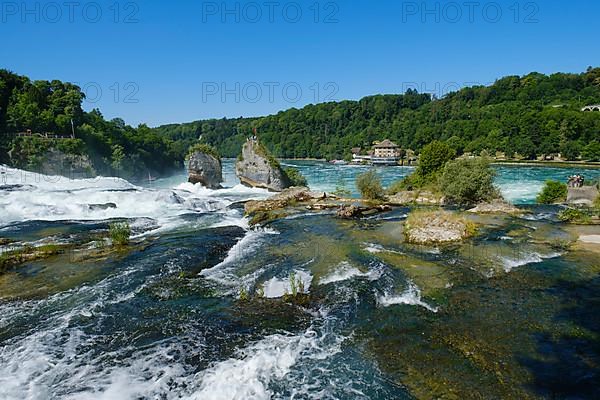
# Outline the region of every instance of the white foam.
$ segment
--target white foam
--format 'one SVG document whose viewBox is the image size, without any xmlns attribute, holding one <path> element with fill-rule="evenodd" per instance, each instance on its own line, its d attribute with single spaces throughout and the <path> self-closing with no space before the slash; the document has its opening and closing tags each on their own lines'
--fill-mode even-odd
<svg viewBox="0 0 600 400">
<path fill-rule="evenodd" d="M 176 185 L 174 189 L 190 193 L 204 197 L 225 197 L 229 196 L 238 197 L 242 197 L 246 200 L 260 200 L 268 197 L 273 194 L 266 189 L 252 188 L 239 184 L 234 186 L 215 190 L 206 188 L 200 184 L 194 184 L 187 182 Z"/>
<path fill-rule="evenodd" d="M 133 266 L 120 271 L 118 275 L 108 277 L 93 286 L 86 285 L 39 300 L 0 304 L 1 326 L 5 327 L 17 318 L 42 314 L 42 318 L 34 329 L 12 339 L 6 343 L 0 355 L 0 398 L 32 400 L 52 398 L 63 398 L 71 400 L 104 399 L 127 400 L 139 398 L 155 398 L 170 392 L 169 382 L 184 374 L 183 368 L 172 360 L 173 347 L 177 344 L 158 344 L 151 348 L 138 351 L 124 359 L 122 352 L 127 353 L 132 349 L 123 348 L 111 353 L 95 355 L 92 349 L 96 340 L 105 340 L 93 333 L 86 333 L 74 325 L 73 320 L 103 312 L 104 305 L 120 303 L 129 300 L 142 290 L 144 285 L 127 292 L 114 291 L 139 266 Z M 65 304 L 72 305 L 67 311 L 54 311 Z"/>
<path fill-rule="evenodd" d="M 531 264 L 539 263 L 545 260 L 554 258 L 559 257 L 563 254 L 559 253 L 555 253 L 543 254 L 536 252 L 532 252 L 520 257 L 509 257 L 501 256 L 499 257 L 505 272 L 509 273 L 512 269 Z"/>
<path fill-rule="evenodd" d="M 412 282 L 408 280 L 408 288 L 402 294 L 398 295 L 387 292 L 377 298 L 378 304 L 384 307 L 388 307 L 394 305 L 402 304 L 407 305 L 420 306 L 425 308 L 432 312 L 437 313 L 439 309 L 430 305 L 423 301 L 422 302 L 421 292 L 419 288 Z"/>
<path fill-rule="evenodd" d="M 544 183 L 536 180 L 517 180 L 510 183 L 506 182 L 499 185 L 503 197 L 509 202 L 514 204 L 526 202 L 534 202 L 536 197 L 542 190 Z"/>
<path fill-rule="evenodd" d="M 386 249 L 383 248 L 383 246 L 377 244 L 367 243 L 363 249 L 368 252 L 374 254 L 382 252 Z"/>
<path fill-rule="evenodd" d="M 300 362 L 312 360 L 325 360 L 340 352 L 343 337 L 329 333 L 319 333 L 313 328 L 309 328 L 305 333 L 297 335 L 283 335 L 279 334 L 271 335 L 238 351 L 235 357 L 215 364 L 209 369 L 198 374 L 197 378 L 200 382 L 199 388 L 186 399 L 193 400 L 265 400 L 274 398 L 277 394 L 270 387 L 271 383 L 279 383 L 292 391 L 296 391 L 296 386 L 304 387 L 304 383 L 296 381 L 290 382 L 290 374 Z"/>
<path fill-rule="evenodd" d="M 170 354 L 177 346 L 173 344 L 163 344 L 135 354 L 125 365 L 115 366 L 83 366 L 73 378 L 69 378 L 67 383 L 86 382 L 82 389 L 72 388 L 78 392 L 62 397 L 68 400 L 130 400 L 142 398 L 160 398 L 175 399 L 180 397 L 172 387 L 173 382 L 182 381 L 187 374 L 183 366 L 174 361 Z"/>
<path fill-rule="evenodd" d="M 267 281 L 263 284 L 264 294 L 265 298 L 278 298 L 282 297 L 286 294 L 292 294 L 292 289 L 289 275 L 284 278 L 275 277 Z M 294 270 L 295 280 L 300 280 L 304 286 L 304 293 L 307 293 L 310 289 L 312 283 L 313 277 L 310 273 L 303 270 Z"/>
<path fill-rule="evenodd" d="M 402 253 L 398 251 L 392 250 L 386 248 L 381 245 L 372 243 L 364 243 L 364 245 L 363 250 L 364 250 L 372 254 L 375 254 L 383 252 L 393 253 L 398 254 L 402 254 Z"/>
<path fill-rule="evenodd" d="M 217 225 L 222 226 L 226 224 L 247 227 L 247 223 L 243 219 L 238 211 L 225 209 L 235 201 L 266 197 L 268 192 L 261 189 L 251 189 L 240 185 L 220 190 L 211 190 L 198 185 L 186 183 L 177 185 L 174 189 L 166 188 L 146 188 L 134 185 L 120 178 L 100 177 L 92 179 L 73 179 L 57 176 L 48 176 L 10 168 L 2 167 L 4 174 L 0 175 L 0 184 L 5 185 L 28 185 L 26 188 L 0 191 L 0 207 L 3 211 L 0 215 L 0 227 L 11 223 L 34 220 L 55 221 L 63 220 L 82 221 L 100 221 L 115 218 L 152 218 L 158 225 L 156 231 L 176 228 L 191 223 L 180 217 L 185 214 L 195 213 L 222 212 L 224 217 Z M 98 206 L 105 205 L 106 209 Z M 109 203 L 115 206 L 108 207 Z"/>
<path fill-rule="evenodd" d="M 225 286 L 231 290 L 225 292 L 230 294 L 238 290 L 241 284 L 247 285 L 251 283 L 238 275 L 238 268 L 241 261 L 254 254 L 262 244 L 265 236 L 270 235 L 278 235 L 279 232 L 270 228 L 259 228 L 257 227 L 246 232 L 244 237 L 237 242 L 229 251 L 226 257 L 223 261 L 211 268 L 200 271 L 200 275 L 212 281 Z M 255 273 L 254 277 L 257 277 Z"/>
<path fill-rule="evenodd" d="M 522 216 L 520 217 L 523 219 L 531 221 L 536 221 L 552 219 L 554 215 L 553 213 L 547 212 L 542 212 L 540 213 L 529 213 Z M 536 228 L 532 228 L 536 230 L 538 229 Z"/>
<path fill-rule="evenodd" d="M 381 277 L 382 271 L 378 270 L 370 270 L 367 272 L 363 272 L 346 261 L 343 261 L 329 274 L 323 277 L 319 281 L 319 285 L 326 285 L 332 283 L 344 281 L 352 279 L 356 277 L 366 277 L 371 281 L 379 279 Z"/>
</svg>

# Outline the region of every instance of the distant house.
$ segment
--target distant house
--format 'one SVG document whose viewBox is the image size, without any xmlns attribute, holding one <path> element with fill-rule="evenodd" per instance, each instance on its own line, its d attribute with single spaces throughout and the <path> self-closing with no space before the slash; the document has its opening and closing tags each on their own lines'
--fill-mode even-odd
<svg viewBox="0 0 600 400">
<path fill-rule="evenodd" d="M 380 165 L 397 165 L 401 158 L 401 147 L 386 138 L 385 140 L 373 146 L 373 152 L 372 163 Z"/>
<path fill-rule="evenodd" d="M 391 141 L 387 139 L 373 146 L 374 154 L 375 157 L 387 158 L 390 157 L 400 157 L 400 147 Z"/>
</svg>

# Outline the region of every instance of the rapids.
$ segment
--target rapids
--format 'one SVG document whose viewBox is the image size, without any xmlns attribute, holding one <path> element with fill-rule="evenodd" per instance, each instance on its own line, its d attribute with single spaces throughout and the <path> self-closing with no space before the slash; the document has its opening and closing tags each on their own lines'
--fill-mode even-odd
<svg viewBox="0 0 600 400">
<path fill-rule="evenodd" d="M 233 161 L 224 161 L 225 189 L 212 191 L 185 182 L 185 173 L 141 185 L 110 177 L 74 180 L 0 167 L 0 238 L 10 240 L 0 250 L 53 243 L 77 245 L 65 253 L 25 264 L 0 275 L 0 399 L 170 399 L 429 399 L 451 394 L 457 398 L 599 398 L 600 269 L 598 254 L 580 249 L 566 250 L 562 244 L 575 238 L 556 222 L 557 208 L 531 205 L 546 179 L 565 179 L 570 170 L 537 168 L 498 168 L 497 182 L 505 196 L 532 211 L 524 217 L 480 217 L 486 224 L 476 238 L 464 244 L 439 247 L 405 245 L 399 226 L 409 210 L 402 207 L 380 217 L 359 221 L 342 221 L 324 213 L 279 220 L 263 228 L 249 228 L 239 202 L 268 197 L 268 192 L 239 186 L 233 173 Z M 313 188 L 330 191 L 343 186 L 356 196 L 353 180 L 365 168 L 298 161 L 283 162 L 300 168 Z M 124 250 L 96 249 L 94 244 L 114 220 L 128 220 L 133 230 L 133 243 Z M 306 299 L 299 305 L 282 300 L 292 291 L 291 274 L 302 283 Z M 410 167 L 380 169 L 385 185 L 411 172 Z M 247 302 L 239 299 L 242 291 L 249 294 Z"/>
</svg>

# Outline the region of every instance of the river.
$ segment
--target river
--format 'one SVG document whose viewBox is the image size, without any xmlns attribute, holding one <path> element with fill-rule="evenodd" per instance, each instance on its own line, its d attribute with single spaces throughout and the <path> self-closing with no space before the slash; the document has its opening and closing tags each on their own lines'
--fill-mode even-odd
<svg viewBox="0 0 600 400">
<path fill-rule="evenodd" d="M 409 209 L 403 208 L 362 221 L 341 221 L 328 212 L 296 215 L 273 222 L 266 228 L 249 228 L 239 201 L 267 198 L 267 191 L 246 188 L 236 183 L 232 161 L 224 161 L 225 189 L 213 191 L 189 184 L 184 173 L 138 186 L 116 177 L 79 180 L 46 176 L 0 167 L 0 237 L 13 241 L 0 249 L 49 243 L 77 243 L 70 252 L 25 264 L 0 276 L 0 399 L 244 399 L 412 399 L 599 398 L 600 364 L 600 265 L 598 254 L 584 249 L 569 249 L 563 243 L 573 240 L 572 232 L 557 222 L 557 207 L 535 206 L 533 201 L 546 179 L 566 180 L 573 170 L 541 167 L 499 167 L 496 181 L 506 198 L 532 211 L 523 217 L 479 217 L 484 226 L 476 237 L 464 244 L 440 247 L 412 246 L 404 243 L 399 228 Z M 300 169 L 314 189 L 331 191 L 341 187 L 356 195 L 354 177 L 367 168 L 302 161 L 283 161 Z M 127 219 L 133 231 L 132 244 L 118 252 L 97 245 L 113 219 Z M 280 297 L 292 290 L 289 278 L 292 273 L 308 293 L 302 305 L 283 302 Z M 379 172 L 385 185 L 411 173 L 410 167 L 381 168 Z M 597 179 L 600 171 L 576 171 Z M 242 291 L 251 294 L 248 302 L 237 299 Z"/>
</svg>

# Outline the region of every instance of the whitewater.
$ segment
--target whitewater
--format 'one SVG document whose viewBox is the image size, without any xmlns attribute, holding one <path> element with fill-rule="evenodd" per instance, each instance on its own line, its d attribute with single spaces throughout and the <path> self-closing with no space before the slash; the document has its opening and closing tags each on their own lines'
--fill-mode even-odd
<svg viewBox="0 0 600 400">
<path fill-rule="evenodd" d="M 105 231 L 110 221 L 127 220 L 133 229 L 133 245 L 129 251 L 85 260 L 69 255 L 34 263 L 0 277 L 0 344 L 0 399 L 67 399 L 71 400 L 198 399 L 411 399 L 406 388 L 393 382 L 368 353 L 370 341 L 360 341 L 366 336 L 377 338 L 378 324 L 369 320 L 392 313 L 400 328 L 402 317 L 430 319 L 444 313 L 444 303 L 426 295 L 432 290 L 381 260 L 383 255 L 394 257 L 416 256 L 450 265 L 468 263 L 468 272 L 478 268 L 454 253 L 445 253 L 437 248 L 413 249 L 360 237 L 343 254 L 336 247 L 329 254 L 318 254 L 301 246 L 331 240 L 342 246 L 355 231 L 337 225 L 331 216 L 303 214 L 263 228 L 250 228 L 241 204 L 246 200 L 268 198 L 269 192 L 240 186 L 233 173 L 233 162 L 228 160 L 225 164 L 225 189 L 210 190 L 186 182 L 185 173 L 153 182 L 134 184 L 120 178 L 73 179 L 38 174 L 2 166 L 0 170 L 0 236 L 14 239 L 12 246 L 37 245 L 48 240 L 70 243 Z M 307 177 L 311 186 L 328 191 L 337 186 L 340 175 L 353 193 L 353 179 L 363 168 L 299 162 L 295 164 Z M 516 180 L 517 171 L 499 169 L 500 188 L 519 204 L 530 203 L 548 175 L 562 172 L 525 173 L 525 181 Z M 530 265 L 560 261 L 560 252 L 525 249 L 489 258 L 510 276 Z M 316 302 L 296 309 L 281 303 L 280 299 L 291 292 L 290 275 L 295 277 Z M 237 302 L 241 289 L 251 293 L 261 290 L 264 297 L 254 310 Z M 390 168 L 382 171 L 385 184 L 411 170 Z M 389 219 L 367 221 L 374 227 L 406 218 L 406 210 L 400 210 Z M 542 211 L 533 213 L 531 224 L 543 224 L 549 217 Z M 502 234 L 501 246 L 512 246 L 506 232 Z"/>
</svg>

